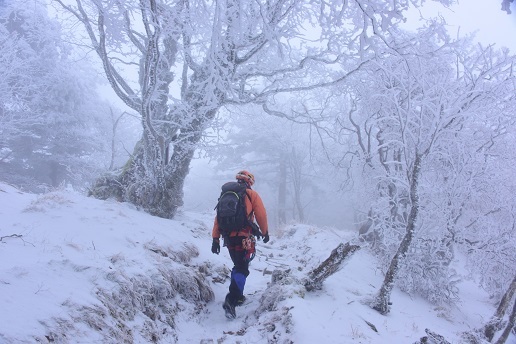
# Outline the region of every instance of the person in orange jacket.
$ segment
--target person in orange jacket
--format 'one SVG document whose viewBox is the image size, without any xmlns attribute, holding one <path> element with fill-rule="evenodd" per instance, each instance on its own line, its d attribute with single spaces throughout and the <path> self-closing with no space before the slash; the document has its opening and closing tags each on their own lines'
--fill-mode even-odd
<svg viewBox="0 0 516 344">
<path fill-rule="evenodd" d="M 269 239 L 268 227 L 266 210 L 258 193 L 251 188 L 255 181 L 254 175 L 249 172 L 244 170 L 237 173 L 236 178 L 238 183 L 245 186 L 245 208 L 248 221 L 242 228 L 230 232 L 224 239 L 224 243 L 227 247 L 231 258 L 234 265 L 231 272 L 231 280 L 229 288 L 229 292 L 226 296 L 223 307 L 228 318 L 236 318 L 235 306 L 242 304 L 245 299 L 243 293 L 246 279 L 249 274 L 249 263 L 254 256 L 254 235 L 263 236 L 263 242 L 267 243 Z M 212 253 L 219 254 L 220 250 L 220 243 L 221 231 L 216 215 L 212 232 L 213 243 L 212 244 Z M 255 218 L 260 229 L 253 229 Z"/>
</svg>

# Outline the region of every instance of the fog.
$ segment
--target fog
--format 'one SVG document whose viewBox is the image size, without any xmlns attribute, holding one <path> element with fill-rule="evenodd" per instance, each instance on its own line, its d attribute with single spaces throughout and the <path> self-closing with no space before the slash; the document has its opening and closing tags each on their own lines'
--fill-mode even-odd
<svg viewBox="0 0 516 344">
<path fill-rule="evenodd" d="M 235 180 L 235 176 L 239 169 L 221 172 L 217 172 L 216 167 L 205 159 L 197 159 L 192 162 L 191 170 L 185 183 L 184 211 L 209 212 L 215 214 L 214 209 L 221 192 L 221 186 L 226 182 Z M 305 223 L 321 226 L 330 226 L 340 229 L 351 229 L 356 227 L 356 213 L 351 200 L 345 192 L 340 191 L 338 185 L 330 180 L 324 182 L 329 186 L 327 190 L 321 190 L 319 195 L 310 194 L 304 199 Z M 267 211 L 270 225 L 273 230 L 280 226 L 278 218 L 278 196 L 277 189 L 263 181 L 260 174 L 254 174 L 257 182 L 253 187 L 261 196 Z M 299 222 L 291 205 L 287 209 L 287 223 Z M 252 166 L 243 165 L 241 169 L 254 173 Z M 272 167 L 271 172 L 277 172 Z M 324 180 L 319 178 L 319 182 Z"/>
<path fill-rule="evenodd" d="M 255 190 L 262 196 L 269 216 L 271 231 L 295 223 L 356 230 L 358 240 L 373 252 L 386 275 L 380 292 L 372 303 L 373 308 L 386 315 L 390 306 L 389 295 L 396 278 L 407 282 L 404 290 L 438 304 L 450 303 L 456 294 L 454 265 L 460 257 L 478 285 L 499 301 L 511 284 L 516 266 L 515 218 L 516 98 L 515 15 L 502 11 L 498 3 L 458 4 L 451 0 L 428 2 L 420 0 L 400 1 L 369 0 L 320 2 L 307 0 L 241 1 L 125 1 L 55 0 L 51 2 L 0 0 L 0 181 L 34 193 L 44 193 L 58 189 L 72 189 L 97 199 L 121 201 L 155 217 L 173 220 L 181 211 L 213 216 L 222 183 L 233 181 L 238 170 L 248 170 L 256 176 Z M 477 39 L 468 33 L 478 30 Z"/>
<path fill-rule="evenodd" d="M 445 18 L 447 32 L 454 37 L 459 36 L 474 35 L 474 41 L 486 46 L 493 44 L 498 47 L 508 47 L 512 52 L 516 52 L 516 41 L 513 36 L 516 32 L 516 16 L 507 14 L 489 2 L 480 2 L 455 4 L 449 8 L 434 2 L 428 2 L 420 9 L 411 8 L 403 27 L 410 30 L 415 30 L 423 24 L 426 20 L 436 16 L 441 16 Z M 224 182 L 233 180 L 237 170 L 244 169 L 254 172 L 253 164 L 249 163 L 233 166 L 227 170 L 212 159 L 198 156 L 192 162 L 185 186 L 184 210 L 189 211 L 207 211 L 212 212 L 220 193 L 220 187 Z M 324 180 L 324 174 L 318 174 L 310 177 L 330 186 L 316 201 L 311 197 L 305 200 L 306 212 L 306 222 L 316 225 L 331 226 L 338 228 L 353 228 L 357 229 L 366 215 L 354 207 L 353 196 L 349 191 L 343 191 L 337 180 L 330 178 Z M 277 211 L 278 195 L 274 187 L 262 179 L 260 174 L 256 174 L 257 182 L 254 188 L 262 194 L 272 225 L 278 225 Z M 292 206 L 289 210 L 289 221 L 296 221 Z M 269 166 L 270 173 L 280 173 L 274 166 Z"/>
</svg>

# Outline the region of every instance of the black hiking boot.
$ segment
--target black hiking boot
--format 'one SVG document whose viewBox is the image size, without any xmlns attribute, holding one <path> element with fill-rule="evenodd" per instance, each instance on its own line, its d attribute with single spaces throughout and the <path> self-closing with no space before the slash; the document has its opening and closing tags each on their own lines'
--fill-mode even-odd
<svg viewBox="0 0 516 344">
<path fill-rule="evenodd" d="M 237 305 L 237 307 L 243 305 L 245 303 L 246 299 L 247 298 L 243 295 L 242 294 L 238 300 L 237 301 L 236 307 Z"/>
<path fill-rule="evenodd" d="M 229 299 L 229 294 L 228 297 L 227 295 L 223 304 L 223 309 L 225 310 L 225 314 L 228 319 L 235 319 L 236 317 L 236 315 L 235 306 L 231 304 L 230 300 Z"/>
</svg>

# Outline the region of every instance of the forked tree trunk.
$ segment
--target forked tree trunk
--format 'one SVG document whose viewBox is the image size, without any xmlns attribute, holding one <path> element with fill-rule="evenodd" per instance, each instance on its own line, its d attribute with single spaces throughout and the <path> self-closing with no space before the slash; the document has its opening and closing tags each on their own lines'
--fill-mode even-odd
<svg viewBox="0 0 516 344">
<path fill-rule="evenodd" d="M 176 215 L 177 209 L 183 205 L 183 187 L 193 155 L 207 124 L 212 120 L 223 101 L 224 93 L 213 86 L 205 79 L 210 78 L 210 66 L 207 65 L 192 77 L 192 82 L 184 93 L 181 106 L 174 108 L 167 114 L 162 113 L 169 107 L 164 106 L 164 99 L 148 103 L 142 102 L 141 110 L 143 131 L 142 138 L 137 145 L 133 155 L 126 165 L 118 175 L 111 174 L 99 178 L 90 191 L 90 195 L 102 199 L 113 197 L 121 201 L 127 201 L 139 207 L 153 215 L 165 218 L 172 218 Z M 168 119 L 167 122 L 181 123 L 180 127 L 165 126 L 158 129 L 153 123 L 152 118 Z M 172 156 L 168 160 L 168 148 L 171 143 L 173 147 Z M 168 83 L 165 89 L 160 89 L 159 95 L 168 92 Z M 153 92 L 149 92 L 149 98 L 152 99 Z"/>
<path fill-rule="evenodd" d="M 407 222 L 405 234 L 400 244 L 396 253 L 392 259 L 384 280 L 378 294 L 372 302 L 371 307 L 384 315 L 389 313 L 390 299 L 391 294 L 398 271 L 401 263 L 407 253 L 413 238 L 417 219 L 419 211 L 419 205 L 418 186 L 421 167 L 421 156 L 416 152 L 414 164 L 412 172 L 412 177 L 410 183 L 410 192 L 411 208 Z"/>
<path fill-rule="evenodd" d="M 147 139 L 143 138 L 137 145 L 133 155 L 119 174 L 111 174 L 103 176 L 97 180 L 90 190 L 89 194 L 100 199 L 115 198 L 120 201 L 127 201 L 141 208 L 152 215 L 167 218 L 172 218 L 176 215 L 178 208 L 183 205 L 183 187 L 194 152 L 201 138 L 206 122 L 213 119 L 217 109 L 213 109 L 200 115 L 198 120 L 191 121 L 189 126 L 183 128 L 173 143 L 173 150 L 171 158 L 167 161 L 163 143 L 158 140 Z"/>
</svg>

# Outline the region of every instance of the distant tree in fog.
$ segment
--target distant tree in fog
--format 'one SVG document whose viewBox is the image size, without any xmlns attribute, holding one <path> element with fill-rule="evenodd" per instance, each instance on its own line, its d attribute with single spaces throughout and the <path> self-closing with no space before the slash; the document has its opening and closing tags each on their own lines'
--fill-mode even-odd
<svg viewBox="0 0 516 344">
<path fill-rule="evenodd" d="M 47 187 L 54 187 L 65 181 L 78 186 L 91 179 L 105 160 L 102 152 L 106 152 L 104 110 L 95 92 L 96 84 L 92 71 L 86 65 L 74 63 L 70 57 L 70 47 L 61 41 L 59 22 L 48 18 L 45 8 L 34 3 L 27 7 L 23 2 L 12 2 L 0 9 L 0 115 L 0 175 L 3 180 L 34 191 Z"/>
<path fill-rule="evenodd" d="M 319 211 L 323 210 L 326 205 L 321 203 L 327 198 L 333 198 L 334 194 L 329 197 L 327 191 L 336 191 L 335 188 L 325 190 L 327 171 L 324 171 L 324 164 L 329 165 L 328 161 L 322 156 L 320 142 L 309 123 L 296 123 L 285 118 L 272 117 L 264 112 L 259 108 L 255 107 L 251 109 L 247 108 L 239 114 L 234 114 L 228 125 L 235 128 L 228 133 L 223 145 L 218 143 L 208 149 L 210 157 L 214 158 L 218 163 L 218 169 L 232 171 L 242 166 L 248 166 L 255 174 L 260 176 L 261 194 L 273 193 L 274 204 L 270 209 L 275 212 L 271 217 L 277 220 L 278 224 L 284 224 L 292 220 L 302 222 L 316 220 Z"/>
</svg>

